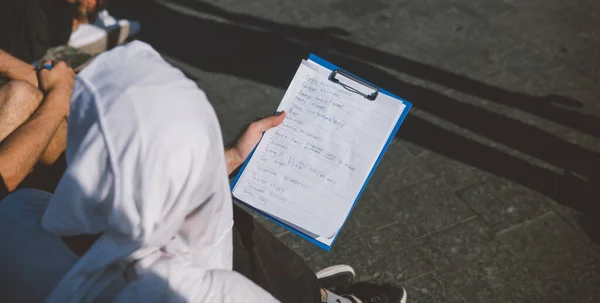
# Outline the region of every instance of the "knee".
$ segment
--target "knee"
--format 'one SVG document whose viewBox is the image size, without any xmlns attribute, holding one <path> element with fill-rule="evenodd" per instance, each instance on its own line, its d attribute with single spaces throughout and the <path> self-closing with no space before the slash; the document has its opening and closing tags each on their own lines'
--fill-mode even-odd
<svg viewBox="0 0 600 303">
<path fill-rule="evenodd" d="M 41 91 L 37 88 L 33 86 L 25 81 L 17 80 L 11 80 L 4 86 L 10 96 L 18 96 L 23 98 L 34 97 L 38 99 L 42 99 L 43 95 Z"/>
<path fill-rule="evenodd" d="M 9 103 L 14 102 L 18 103 L 21 108 L 25 105 L 27 109 L 30 109 L 31 113 L 38 107 L 44 97 L 42 92 L 37 88 L 24 81 L 12 80 L 3 87 L 6 91 L 8 98 L 4 101 Z"/>
</svg>

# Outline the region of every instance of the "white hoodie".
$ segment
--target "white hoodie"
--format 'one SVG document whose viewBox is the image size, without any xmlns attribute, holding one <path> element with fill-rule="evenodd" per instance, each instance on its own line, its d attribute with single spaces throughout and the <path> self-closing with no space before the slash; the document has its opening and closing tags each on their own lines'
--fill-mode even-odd
<svg viewBox="0 0 600 303">
<path fill-rule="evenodd" d="M 46 300 L 50 302 L 96 302 L 100 301 L 123 302 L 271 302 L 277 300 L 249 280 L 232 270 L 232 205 L 224 158 L 222 138 L 217 118 L 204 93 L 178 70 L 170 66 L 149 46 L 140 42 L 134 42 L 98 56 L 77 78 L 69 116 L 67 156 L 68 167 L 49 203 L 42 221 L 43 227 L 61 236 L 102 233 L 102 235 L 61 280 Z M 130 283 L 120 286 L 116 284 L 124 275 Z"/>
</svg>

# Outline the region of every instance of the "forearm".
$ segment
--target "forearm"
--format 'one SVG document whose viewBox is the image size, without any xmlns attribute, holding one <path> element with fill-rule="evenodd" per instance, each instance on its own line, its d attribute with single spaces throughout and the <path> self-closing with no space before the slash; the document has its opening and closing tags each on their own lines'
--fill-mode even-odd
<svg viewBox="0 0 600 303">
<path fill-rule="evenodd" d="M 64 117 L 55 133 L 40 158 L 39 162 L 45 165 L 51 165 L 55 163 L 60 156 L 66 149 L 67 135 L 67 121 Z"/>
<path fill-rule="evenodd" d="M 0 144 L 0 174 L 8 190 L 12 192 L 27 175 L 38 161 L 40 157 L 49 144 L 65 115 L 65 111 L 62 107 L 58 106 L 61 98 L 70 98 L 66 92 L 52 91 L 47 96 L 36 112 L 32 115 L 28 121 L 17 129 Z"/>
<path fill-rule="evenodd" d="M 239 167 L 243 162 L 241 158 L 237 152 L 234 148 L 226 148 L 225 151 L 225 158 L 227 167 L 227 171 L 228 175 L 229 175 Z"/>
<path fill-rule="evenodd" d="M 0 77 L 12 80 L 19 80 L 28 82 L 31 86 L 38 87 L 37 77 L 35 72 L 33 66 L 20 60 L 1 50 L 0 51 Z"/>
</svg>

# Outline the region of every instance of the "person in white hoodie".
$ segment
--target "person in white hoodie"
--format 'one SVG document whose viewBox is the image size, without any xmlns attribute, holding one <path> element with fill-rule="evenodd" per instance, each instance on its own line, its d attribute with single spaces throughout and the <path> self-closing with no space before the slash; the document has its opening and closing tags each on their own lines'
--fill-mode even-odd
<svg viewBox="0 0 600 303">
<path fill-rule="evenodd" d="M 262 132 L 281 123 L 286 115 L 275 115 L 253 123 L 233 149 L 224 151 L 218 120 L 204 93 L 180 71 L 167 63 L 149 46 L 140 42 L 133 42 L 99 56 L 77 76 L 70 107 L 66 156 L 67 169 L 53 194 L 33 189 L 19 190 L 0 201 L 0 302 L 9 302 L 331 302 L 338 297 L 343 302 L 361 302 L 360 295 L 343 298 L 322 289 L 315 275 L 303 260 L 241 210 L 232 204 L 227 175 L 243 162 L 260 138 Z M 91 245 L 78 252 L 67 237 L 87 234 Z M 398 298 L 386 302 L 402 302 L 403 292 L 394 293 L 384 290 Z"/>
</svg>

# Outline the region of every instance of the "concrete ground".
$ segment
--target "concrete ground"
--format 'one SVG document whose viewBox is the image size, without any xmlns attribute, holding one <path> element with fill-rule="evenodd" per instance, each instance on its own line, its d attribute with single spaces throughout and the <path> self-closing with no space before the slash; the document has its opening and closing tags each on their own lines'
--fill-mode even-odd
<svg viewBox="0 0 600 303">
<path fill-rule="evenodd" d="M 600 214 L 600 5 L 598 0 L 291 0 L 174 0 L 139 4 L 130 8 L 126 16 L 139 19 L 143 25 L 140 39 L 149 42 L 204 89 L 219 115 L 225 140 L 230 141 L 249 120 L 273 113 L 301 60 L 313 52 L 411 101 L 415 105 L 352 213 L 332 251 L 327 253 L 270 222 L 262 221 L 316 269 L 343 262 L 355 266 L 361 280 L 404 284 L 412 302 L 476 303 L 481 302 L 600 302 Z M 123 6 L 113 9 L 118 15 Z"/>
</svg>

